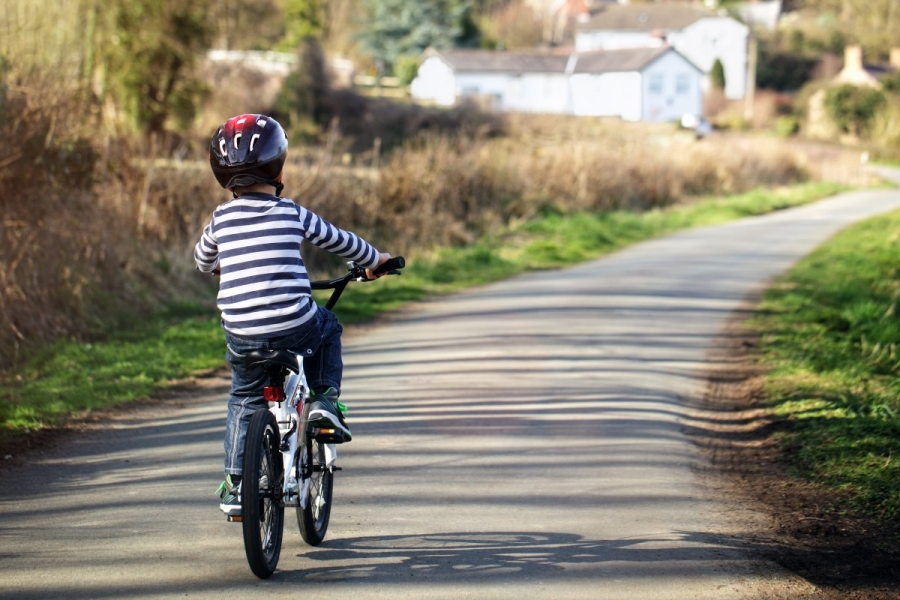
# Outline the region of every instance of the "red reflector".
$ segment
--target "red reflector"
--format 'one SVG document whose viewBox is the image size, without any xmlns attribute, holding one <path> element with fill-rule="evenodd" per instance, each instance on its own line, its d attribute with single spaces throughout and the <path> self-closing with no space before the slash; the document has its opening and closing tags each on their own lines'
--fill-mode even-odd
<svg viewBox="0 0 900 600">
<path fill-rule="evenodd" d="M 263 392 L 264 390 L 264 398 L 269 402 L 281 402 L 285 399 L 284 391 L 282 387 L 270 386 L 265 386 Z"/>
</svg>

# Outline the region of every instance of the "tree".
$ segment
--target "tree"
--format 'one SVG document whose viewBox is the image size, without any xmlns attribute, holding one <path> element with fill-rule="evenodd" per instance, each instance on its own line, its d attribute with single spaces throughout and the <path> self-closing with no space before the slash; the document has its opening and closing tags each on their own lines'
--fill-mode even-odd
<svg viewBox="0 0 900 600">
<path fill-rule="evenodd" d="M 149 133 L 163 132 L 169 119 L 174 118 L 182 128 L 194 119 L 199 101 L 208 93 L 205 84 L 191 73 L 195 61 L 209 46 L 211 32 L 207 18 L 208 0 L 185 2 L 178 0 L 114 0 L 103 7 L 103 15 L 108 21 L 98 41 L 106 86 L 100 93 L 111 95 L 124 110 L 135 126 Z"/>
<path fill-rule="evenodd" d="M 710 78 L 713 88 L 720 91 L 725 89 L 726 83 L 724 68 L 723 64 L 720 59 L 717 58 L 713 64 L 710 73 Z"/>
<path fill-rule="evenodd" d="M 309 38 L 320 39 L 327 30 L 328 20 L 328 13 L 325 0 L 284 0 L 284 12 L 285 36 L 280 46 L 286 49 L 292 49 L 296 48 Z"/>
<path fill-rule="evenodd" d="M 273 116 L 294 133 L 298 133 L 302 130 L 316 130 L 318 126 L 326 124 L 329 114 L 327 105 L 328 83 L 324 55 L 318 41 L 312 37 L 306 37 L 297 50 L 298 63 L 296 67 L 285 81 L 273 110 Z"/>
<path fill-rule="evenodd" d="M 389 72 L 402 56 L 417 56 L 428 47 L 443 48 L 473 44 L 477 38 L 477 30 L 471 18 L 471 0 L 419 0 L 412 2 L 405 0 L 366 0 L 367 26 L 360 35 L 361 44 L 372 59 L 381 64 Z"/>
</svg>

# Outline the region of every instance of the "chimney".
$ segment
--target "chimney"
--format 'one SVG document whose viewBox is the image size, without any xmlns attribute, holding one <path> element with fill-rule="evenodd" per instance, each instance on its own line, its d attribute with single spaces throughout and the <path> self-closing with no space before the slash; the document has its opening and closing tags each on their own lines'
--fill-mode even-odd
<svg viewBox="0 0 900 600">
<path fill-rule="evenodd" d="M 890 53 L 890 64 L 896 69 L 900 70 L 900 48 L 893 48 Z"/>
<path fill-rule="evenodd" d="M 845 47 L 845 58 L 844 71 L 859 71 L 863 70 L 862 47 L 858 45 L 849 45 Z"/>
</svg>

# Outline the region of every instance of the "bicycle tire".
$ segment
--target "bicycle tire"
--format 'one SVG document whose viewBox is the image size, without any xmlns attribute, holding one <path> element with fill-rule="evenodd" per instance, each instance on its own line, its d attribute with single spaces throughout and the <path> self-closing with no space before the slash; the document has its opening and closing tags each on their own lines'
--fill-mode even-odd
<svg viewBox="0 0 900 600">
<path fill-rule="evenodd" d="M 283 464 L 280 449 L 280 435 L 278 425 L 272 413 L 265 409 L 255 412 L 249 423 L 244 452 L 242 487 L 242 524 L 245 549 L 248 562 L 252 572 L 258 577 L 264 579 L 272 575 L 279 560 L 283 534 L 284 505 L 281 492 Z"/>
<path fill-rule="evenodd" d="M 297 520 L 301 535 L 304 541 L 311 546 L 317 546 L 324 540 L 329 524 L 333 493 L 333 483 L 334 471 L 327 466 L 324 445 L 304 434 L 301 440 L 301 448 L 298 454 L 298 461 L 302 466 L 305 461 L 306 472 L 310 474 L 311 480 L 308 490 L 308 496 L 305 509 L 298 503 L 297 510 Z M 303 422 L 306 423 L 306 407 Z"/>
</svg>

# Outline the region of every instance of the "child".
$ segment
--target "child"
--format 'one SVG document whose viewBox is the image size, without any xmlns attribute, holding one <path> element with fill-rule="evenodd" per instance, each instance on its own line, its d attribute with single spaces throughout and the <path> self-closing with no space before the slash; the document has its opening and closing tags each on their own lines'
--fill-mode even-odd
<svg viewBox="0 0 900 600">
<path fill-rule="evenodd" d="M 278 122 L 264 115 L 246 114 L 230 118 L 217 131 L 210 141 L 210 165 L 220 185 L 232 192 L 234 198 L 218 206 L 195 248 L 194 257 L 200 271 L 221 275 L 217 300 L 227 345 L 226 356 L 232 370 L 232 384 L 226 424 L 225 449 L 225 481 L 219 489 L 222 510 L 229 515 L 240 515 L 240 485 L 245 436 L 253 412 L 268 408 L 261 391 L 268 382 L 264 371 L 246 367 L 242 356 L 253 349 L 287 349 L 302 355 L 308 384 L 312 394 L 309 418 L 312 426 L 333 427 L 349 442 L 352 437 L 337 402 L 342 375 L 341 326 L 333 313 L 315 304 L 300 249 L 302 239 L 366 267 L 369 278 L 374 278 L 372 270 L 390 258 L 353 233 L 339 229 L 289 199 L 280 199 L 282 172 L 288 148 L 287 136 Z"/>
</svg>

